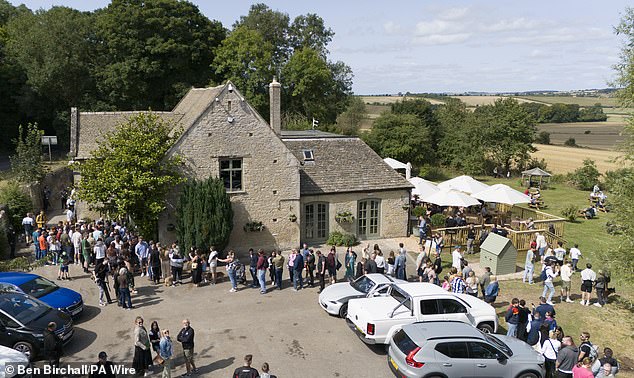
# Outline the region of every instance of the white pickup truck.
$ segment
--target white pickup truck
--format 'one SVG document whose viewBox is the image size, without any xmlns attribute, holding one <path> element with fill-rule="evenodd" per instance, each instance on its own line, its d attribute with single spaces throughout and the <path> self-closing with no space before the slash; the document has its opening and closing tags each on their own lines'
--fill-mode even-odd
<svg viewBox="0 0 634 378">
<path fill-rule="evenodd" d="M 350 328 L 365 342 L 369 344 L 388 344 L 393 334 L 406 324 L 417 322 L 445 320 L 459 321 L 470 324 L 485 332 L 496 332 L 498 324 L 496 313 L 492 306 L 477 298 L 466 294 L 456 294 L 446 291 L 435 285 L 427 283 L 408 283 L 404 284 L 392 284 L 387 293 L 368 298 L 352 299 L 348 302 L 347 322 Z"/>
</svg>

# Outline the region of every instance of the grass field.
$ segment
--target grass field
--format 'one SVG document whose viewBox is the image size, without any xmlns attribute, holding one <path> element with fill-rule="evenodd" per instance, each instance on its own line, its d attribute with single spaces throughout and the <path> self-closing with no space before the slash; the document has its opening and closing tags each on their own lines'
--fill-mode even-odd
<svg viewBox="0 0 634 378">
<path fill-rule="evenodd" d="M 550 133 L 550 139 L 552 144 L 557 144 L 561 145 L 567 140 L 572 137 L 576 140 L 577 145 L 587 147 L 599 149 L 612 150 L 624 140 L 622 134 L 625 122 L 580 122 L 576 123 L 553 123 L 537 124 L 537 131 L 546 131 Z"/>
<path fill-rule="evenodd" d="M 500 99 L 507 98 L 506 96 L 472 96 L 451 96 L 460 100 L 465 103 L 468 107 L 472 107 L 484 105 L 492 105 L 496 100 Z M 523 98 L 515 98 L 521 103 L 529 102 L 533 102 L 535 101 Z"/>
<path fill-rule="evenodd" d="M 623 371 L 618 376 L 634 377 L 634 321 L 631 304 L 634 299 L 634 285 L 629 278 L 615 277 L 613 284 L 616 288 L 618 294 L 611 297 L 610 305 L 600 308 L 593 306 L 586 307 L 579 304 L 580 296 L 580 280 L 578 273 L 573 275 L 572 288 L 574 303 L 559 303 L 560 280 L 555 280 L 557 321 L 567 335 L 571 335 L 578 344 L 580 332 L 587 331 L 591 333 L 591 341 L 602 348 L 610 345 L 623 365 Z M 617 245 L 618 239 L 606 232 L 606 222 L 614 218 L 614 214 L 601 213 L 597 219 L 588 220 L 580 219 L 574 223 L 566 222 L 564 237 L 568 243 L 565 247 L 570 248 L 574 243 L 578 244 L 583 256 L 580 264 L 592 263 L 594 270 L 602 269 L 601 252 L 608 251 Z M 574 189 L 562 184 L 553 184 L 550 188 L 542 191 L 542 195 L 547 206 L 545 212 L 555 215 L 560 215 L 561 209 L 569 203 L 581 208 L 588 207 L 588 192 Z M 518 280 L 501 282 L 499 303 L 496 307 L 501 326 L 505 328 L 504 313 L 513 297 L 522 298 L 529 303 L 537 303 L 543 288 L 539 283 L 531 286 Z M 518 179 L 505 180 L 486 177 L 478 179 L 488 184 L 503 183 L 522 191 Z M 517 258 L 521 266 L 525 255 L 521 255 Z"/>
<path fill-rule="evenodd" d="M 549 104 L 561 103 L 566 104 L 577 104 L 583 107 L 593 106 L 594 104 L 599 103 L 604 107 L 618 107 L 618 99 L 611 97 L 585 97 L 563 96 L 520 96 L 516 99 L 524 99 L 524 100 L 537 102 Z"/>
<path fill-rule="evenodd" d="M 428 101 L 433 104 L 443 104 L 444 102 L 439 100 L 421 97 L 407 96 L 358 96 L 367 104 L 373 104 L 375 103 L 388 105 L 396 102 L 401 101 L 404 99 L 410 100 L 419 99 L 423 99 Z"/>
<path fill-rule="evenodd" d="M 598 150 L 586 148 L 578 148 L 561 146 L 534 144 L 538 151 L 530 155 L 539 159 L 545 159 L 548 166 L 548 171 L 552 173 L 561 174 L 570 172 L 581 166 L 584 159 L 589 159 L 594 160 L 600 172 L 604 172 L 617 169 L 622 166 L 612 160 L 620 156 L 620 153 L 614 151 Z"/>
</svg>

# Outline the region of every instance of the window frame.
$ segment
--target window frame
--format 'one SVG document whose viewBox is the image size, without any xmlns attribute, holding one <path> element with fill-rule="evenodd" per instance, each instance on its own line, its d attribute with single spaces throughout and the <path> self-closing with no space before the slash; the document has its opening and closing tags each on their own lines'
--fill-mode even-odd
<svg viewBox="0 0 634 378">
<path fill-rule="evenodd" d="M 376 239 L 381 237 L 381 206 L 382 202 L 381 199 L 371 198 L 359 200 L 357 203 L 357 233 L 360 238 L 369 239 Z M 371 232 L 373 228 L 376 232 Z"/>
<path fill-rule="evenodd" d="M 219 177 L 223 182 L 225 189 L 228 193 L 239 193 L 245 191 L 244 184 L 244 159 L 240 157 L 228 157 L 224 158 L 219 158 Z M 240 189 L 233 189 L 233 181 L 234 183 L 233 174 L 235 172 L 240 172 Z M 229 187 L 227 187 L 225 179 L 223 176 L 223 172 L 228 172 L 229 178 Z M 235 161 L 240 161 L 240 167 L 235 169 L 233 165 Z M 222 166 L 224 162 L 229 162 L 229 168 L 223 168 Z"/>
</svg>

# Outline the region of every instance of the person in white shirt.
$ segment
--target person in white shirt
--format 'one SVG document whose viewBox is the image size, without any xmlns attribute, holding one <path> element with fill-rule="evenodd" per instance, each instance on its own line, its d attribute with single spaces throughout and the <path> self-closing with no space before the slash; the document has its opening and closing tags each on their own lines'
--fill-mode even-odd
<svg viewBox="0 0 634 378">
<path fill-rule="evenodd" d="M 385 274 L 385 259 L 383 256 L 382 251 L 379 250 L 377 253 L 375 260 L 375 262 L 377 266 L 377 273 Z"/>
<path fill-rule="evenodd" d="M 553 283 L 553 279 L 557 276 L 550 264 L 546 263 L 544 269 L 546 273 L 546 278 L 543 283 L 544 283 L 544 287 L 543 292 L 541 296 L 547 298 L 547 303 L 553 306 L 552 299 L 553 295 L 554 297 L 555 289 Z M 548 297 L 545 296 L 548 291 Z"/>
<path fill-rule="evenodd" d="M 545 368 L 548 376 L 555 376 L 548 373 L 555 373 L 556 369 L 556 362 L 558 353 L 561 348 L 561 342 L 557 339 L 555 330 L 549 330 L 549 338 L 545 340 L 541 347 L 541 353 L 545 359 Z"/>
<path fill-rule="evenodd" d="M 416 260 L 416 270 L 418 278 L 419 278 L 419 282 L 423 282 L 424 273 L 426 258 L 426 254 L 424 248 L 419 252 L 419 254 Z"/>
<path fill-rule="evenodd" d="M 570 249 L 570 257 L 572 261 L 572 267 L 573 271 L 577 271 L 577 264 L 579 260 L 579 259 L 582 255 L 581 251 L 578 248 L 578 244 L 575 244 L 573 248 Z"/>
<path fill-rule="evenodd" d="M 529 248 L 527 252 L 526 258 L 525 261 L 525 269 L 523 275 L 523 282 L 526 282 L 528 280 L 529 284 L 533 284 L 533 280 L 534 264 L 535 260 L 534 252 L 532 248 Z"/>
<path fill-rule="evenodd" d="M 35 220 L 33 218 L 31 213 L 27 213 L 25 217 L 23 218 L 22 223 L 24 229 L 27 246 L 31 242 L 32 236 L 34 229 Z"/>
<path fill-rule="evenodd" d="M 582 282 L 581 287 L 582 297 L 581 304 L 589 307 L 592 288 L 596 279 L 596 273 L 591 269 L 592 265 L 588 262 L 585 269 L 581 271 L 581 278 Z"/>
<path fill-rule="evenodd" d="M 554 255 L 557 260 L 558 263 L 561 267 L 564 263 L 564 259 L 566 254 L 566 250 L 567 249 L 563 248 L 563 243 L 559 240 L 557 248 L 554 249 Z"/>
<path fill-rule="evenodd" d="M 571 281 L 571 277 L 574 272 L 572 269 L 571 262 L 567 261 L 560 267 L 560 276 L 562 281 L 561 294 L 561 302 L 564 301 L 564 296 L 566 297 L 565 301 L 570 303 L 573 302 L 570 298 Z"/>
<path fill-rule="evenodd" d="M 210 252 L 208 260 L 208 265 L 209 265 L 212 277 L 212 281 L 211 284 L 215 286 L 217 274 L 218 254 L 218 252 L 213 245 L 210 248 Z"/>
<path fill-rule="evenodd" d="M 452 267 L 456 268 L 458 272 L 461 272 L 462 270 L 461 262 L 463 257 L 460 246 L 456 246 L 453 252 L 452 253 Z"/>
<path fill-rule="evenodd" d="M 72 229 L 72 233 L 70 235 L 74 250 L 74 262 L 77 266 L 78 265 L 80 264 L 81 248 L 82 236 L 81 232 L 80 232 L 73 227 Z"/>
</svg>

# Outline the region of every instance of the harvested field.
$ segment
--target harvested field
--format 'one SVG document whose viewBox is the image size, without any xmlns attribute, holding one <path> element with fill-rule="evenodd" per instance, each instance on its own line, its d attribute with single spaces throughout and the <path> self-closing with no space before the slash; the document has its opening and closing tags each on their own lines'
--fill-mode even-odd
<svg viewBox="0 0 634 378">
<path fill-rule="evenodd" d="M 599 103 L 604 107 L 618 107 L 618 101 L 616 98 L 608 97 L 585 97 L 563 96 L 522 96 L 516 98 L 531 101 L 552 104 L 556 103 L 571 104 L 577 104 L 583 107 L 593 106 L 594 104 Z"/>
<path fill-rule="evenodd" d="M 600 150 L 585 148 L 579 148 L 549 145 L 534 144 L 538 151 L 532 154 L 533 157 L 545 160 L 548 166 L 548 171 L 557 174 L 562 174 L 570 172 L 582 166 L 583 160 L 588 159 L 594 160 L 598 169 L 601 173 L 611 170 L 616 170 L 622 166 L 612 160 L 621 155 L 620 152 Z"/>
<path fill-rule="evenodd" d="M 372 104 L 376 103 L 381 104 L 386 104 L 388 105 L 400 101 L 404 99 L 410 100 L 419 99 L 423 99 L 430 102 L 432 104 L 443 104 L 444 102 L 440 100 L 414 96 L 358 96 L 367 104 Z"/>
<path fill-rule="evenodd" d="M 597 149 L 612 150 L 616 146 L 623 141 L 622 131 L 625 124 L 624 122 L 580 122 L 576 123 L 553 123 L 537 124 L 538 131 L 546 131 L 550 133 L 550 139 L 552 144 L 562 144 L 571 137 L 575 139 L 577 145 Z"/>
<path fill-rule="evenodd" d="M 508 98 L 505 96 L 453 96 L 451 97 L 459 99 L 463 102 L 469 107 L 472 107 L 484 105 L 492 105 L 497 99 Z M 535 101 L 523 98 L 516 98 L 520 103 L 529 102 L 535 102 Z"/>
</svg>

